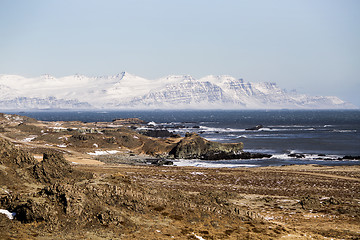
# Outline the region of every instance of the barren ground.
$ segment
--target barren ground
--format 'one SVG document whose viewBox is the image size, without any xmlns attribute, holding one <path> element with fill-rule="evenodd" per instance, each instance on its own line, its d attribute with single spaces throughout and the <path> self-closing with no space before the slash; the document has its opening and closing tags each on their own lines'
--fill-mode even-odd
<svg viewBox="0 0 360 240">
<path fill-rule="evenodd" d="M 0 208 L 18 212 L 14 220 L 8 219 L 4 214 L 0 214 L 0 239 L 360 239 L 360 166 L 330 167 L 311 165 L 253 168 L 207 168 L 144 165 L 146 146 L 155 146 L 159 151 L 165 148 L 162 144 L 150 144 L 148 138 L 128 131 L 105 134 L 86 133 L 82 139 L 67 132 L 40 132 L 50 126 L 84 126 L 79 123 L 49 123 L 37 122 L 19 127 L 13 119 L 11 123 L 4 121 L 4 130 L 0 135 L 1 139 L 5 139 L 0 167 Z M 20 160 L 27 156 L 33 156 L 38 165 L 42 163 L 42 153 L 50 152 L 62 152 L 70 167 L 54 157 L 55 166 L 40 165 L 43 172 L 29 173 L 29 169 L 36 169 L 30 164 L 23 168 L 6 165 L 8 159 Z M 101 157 L 87 154 L 99 150 L 115 150 L 119 150 L 116 154 Z M 124 142 L 112 142 L 120 136 L 115 134 L 122 134 Z M 15 146 L 22 155 L 18 157 L 17 152 L 12 152 Z M 65 171 L 56 166 L 63 166 L 69 170 Z M 162 141 L 177 142 L 171 139 Z"/>
</svg>

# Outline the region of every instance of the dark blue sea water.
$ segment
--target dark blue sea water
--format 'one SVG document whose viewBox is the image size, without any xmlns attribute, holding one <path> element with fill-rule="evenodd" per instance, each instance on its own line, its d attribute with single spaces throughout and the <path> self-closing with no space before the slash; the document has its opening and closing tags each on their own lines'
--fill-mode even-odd
<svg viewBox="0 0 360 240">
<path fill-rule="evenodd" d="M 78 120 L 86 122 L 109 121 L 118 118 L 136 117 L 146 121 L 158 127 L 166 127 L 170 130 L 183 135 L 187 132 L 197 132 L 203 137 L 212 141 L 227 142 L 243 142 L 245 151 L 269 153 L 275 155 L 270 159 L 239 161 L 234 160 L 211 162 L 203 162 L 193 161 L 192 165 L 201 166 L 221 166 L 225 165 L 229 167 L 244 166 L 258 166 L 292 164 L 358 165 L 360 165 L 360 161 L 338 161 L 333 160 L 346 155 L 360 156 L 360 110 L 273 110 L 269 111 L 261 110 L 252 111 L 248 110 L 228 111 L 223 110 L 211 111 L 166 111 L 158 110 L 154 111 L 87 111 L 55 112 L 49 111 L 27 112 L 10 112 L 35 118 L 39 120 L 53 121 L 62 120 Z M 289 153 L 299 153 L 306 154 L 305 159 L 300 159 L 289 157 Z M 260 130 L 245 130 L 257 125 L 264 125 Z M 323 159 L 319 160 L 319 153 Z"/>
</svg>

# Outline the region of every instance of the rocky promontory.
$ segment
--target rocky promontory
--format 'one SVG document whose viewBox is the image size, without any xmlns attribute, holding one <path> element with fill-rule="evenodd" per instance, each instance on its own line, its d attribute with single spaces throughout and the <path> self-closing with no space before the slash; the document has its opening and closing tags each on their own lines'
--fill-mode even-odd
<svg viewBox="0 0 360 240">
<path fill-rule="evenodd" d="M 243 143 L 221 143 L 209 141 L 201 137 L 195 133 L 186 133 L 185 137 L 178 142 L 175 146 L 169 153 L 169 155 L 175 158 L 190 159 L 201 159 L 208 154 L 212 153 L 213 154 L 217 154 L 221 155 L 226 156 L 238 153 L 243 150 Z"/>
</svg>

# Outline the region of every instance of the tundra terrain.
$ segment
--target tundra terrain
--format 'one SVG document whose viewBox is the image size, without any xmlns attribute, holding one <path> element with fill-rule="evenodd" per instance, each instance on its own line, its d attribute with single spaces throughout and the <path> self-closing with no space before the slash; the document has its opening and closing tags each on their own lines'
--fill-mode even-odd
<svg viewBox="0 0 360 240">
<path fill-rule="evenodd" d="M 360 166 L 331 167 L 312 165 L 253 168 L 200 168 L 165 165 L 164 157 L 178 157 L 201 156 L 208 152 L 231 152 L 242 149 L 242 144 L 223 145 L 205 140 L 191 133 L 186 137 L 174 136 L 163 138 L 150 137 L 133 130 L 142 122 L 138 119 L 117 120 L 111 123 L 45 122 L 16 115 L 0 114 L 0 210 L 0 239 L 360 239 Z"/>
</svg>

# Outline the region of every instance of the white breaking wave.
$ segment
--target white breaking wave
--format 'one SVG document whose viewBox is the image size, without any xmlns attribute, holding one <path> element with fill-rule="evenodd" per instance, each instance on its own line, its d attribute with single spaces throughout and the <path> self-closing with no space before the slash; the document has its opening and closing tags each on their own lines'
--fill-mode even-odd
<svg viewBox="0 0 360 240">
<path fill-rule="evenodd" d="M 210 141 L 222 141 L 227 140 L 225 138 L 221 138 L 211 137 L 203 137 L 206 139 Z"/>
<path fill-rule="evenodd" d="M 354 132 L 354 133 L 358 131 L 356 130 L 339 130 L 336 129 L 332 131 L 334 132 L 345 133 L 349 133 Z"/>
<path fill-rule="evenodd" d="M 332 155 L 320 156 L 317 154 L 306 154 L 300 153 L 297 151 L 292 151 L 290 154 L 300 154 L 304 157 L 298 158 L 295 156 L 289 156 L 289 154 L 275 154 L 274 153 L 270 159 L 283 159 L 288 160 L 297 159 L 307 161 L 305 160 L 318 161 L 340 161 L 342 160 L 338 160 L 342 157 L 339 155 Z"/>
<path fill-rule="evenodd" d="M 200 126 L 200 130 L 202 131 L 209 132 L 225 132 L 223 133 L 232 132 L 243 132 L 248 131 L 244 129 L 240 129 L 226 128 L 220 128 L 212 127 Z"/>
<path fill-rule="evenodd" d="M 241 135 L 239 136 L 235 137 L 237 138 L 248 138 L 248 136 L 246 135 Z"/>
<path fill-rule="evenodd" d="M 292 128 L 294 129 L 290 128 L 262 128 L 258 130 L 253 130 L 251 131 L 255 131 L 272 132 L 279 131 L 277 132 L 286 131 L 315 131 L 316 129 L 312 127 L 308 127 L 310 128 Z"/>
</svg>

